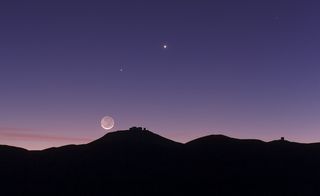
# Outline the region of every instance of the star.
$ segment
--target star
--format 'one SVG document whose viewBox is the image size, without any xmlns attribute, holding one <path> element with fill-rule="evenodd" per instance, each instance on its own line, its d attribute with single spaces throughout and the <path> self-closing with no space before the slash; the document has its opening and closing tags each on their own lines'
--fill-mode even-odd
<svg viewBox="0 0 320 196">
<path fill-rule="evenodd" d="M 163 46 L 164 49 L 167 49 L 168 46 L 165 44 Z"/>
</svg>

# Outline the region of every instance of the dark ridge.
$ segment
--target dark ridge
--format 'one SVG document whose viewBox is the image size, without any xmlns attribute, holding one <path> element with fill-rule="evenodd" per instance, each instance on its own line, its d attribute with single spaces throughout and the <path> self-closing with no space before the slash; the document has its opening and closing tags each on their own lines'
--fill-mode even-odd
<svg viewBox="0 0 320 196">
<path fill-rule="evenodd" d="M 0 145 L 0 153 L 3 152 L 7 151 L 14 152 L 26 152 L 29 151 L 23 148 L 17 147 L 6 145 Z"/>
<path fill-rule="evenodd" d="M 224 135 L 220 135 L 221 134 L 217 135 L 210 135 L 198 138 L 194 140 L 188 142 L 185 144 L 190 144 L 206 142 L 234 142 L 240 140 L 238 139 L 232 138 Z"/>
<path fill-rule="evenodd" d="M 106 134 L 106 135 L 84 146 L 84 151 L 87 151 L 87 153 L 92 155 L 95 154 L 105 155 L 107 157 L 116 157 L 120 159 L 126 157 L 132 159 L 138 158 L 141 160 L 147 157 L 153 158 L 157 156 L 160 157 L 169 156 L 173 156 L 172 153 L 182 148 L 182 144 L 173 141 L 153 133 L 147 130 L 132 129 L 130 130 L 118 131 Z M 135 156 L 137 157 L 130 157 Z"/>
<path fill-rule="evenodd" d="M 243 196 L 268 195 L 277 196 L 294 195 L 299 196 L 320 195 L 319 181 L 320 177 L 320 144 L 301 144 L 287 141 L 283 139 L 270 142 L 264 142 L 259 140 L 237 139 L 221 135 L 211 135 L 196 139 L 185 144 L 178 143 L 160 136 L 142 128 L 136 127 L 128 130 L 113 132 L 87 144 L 79 145 L 70 145 L 38 151 L 28 151 L 24 149 L 7 146 L 0 146 L 0 173 L 1 195 L 112 195 L 131 196 L 137 195 L 141 196 L 148 195 L 158 196 L 169 195 L 208 195 L 225 196 L 238 195 Z"/>
<path fill-rule="evenodd" d="M 88 144 L 89 145 L 95 146 L 104 145 L 114 145 L 133 144 L 137 144 L 137 143 L 141 144 L 162 145 L 179 145 L 180 143 L 173 141 L 158 135 L 148 130 L 132 129 L 131 127 L 131 130 L 125 130 L 113 132 L 109 133 L 102 137 Z"/>
<path fill-rule="evenodd" d="M 53 147 L 42 150 L 43 151 L 47 151 L 62 150 L 67 150 L 76 148 L 83 145 L 83 144 L 78 145 L 72 144 L 68 145 L 66 145 L 58 147 Z M 37 151 L 39 151 L 38 149 Z"/>
<path fill-rule="evenodd" d="M 233 138 L 223 135 L 208 135 L 210 136 L 205 136 L 191 141 L 186 143 L 186 145 L 191 146 L 202 146 L 208 148 L 210 148 L 210 146 L 224 145 L 227 146 L 239 144 L 247 145 L 245 144 L 256 145 L 261 145 L 266 143 L 260 140 L 250 139 L 239 139 Z"/>
<path fill-rule="evenodd" d="M 274 140 L 267 143 L 278 145 L 307 145 L 303 143 L 292 142 L 287 140 L 279 139 L 281 140 Z"/>
</svg>

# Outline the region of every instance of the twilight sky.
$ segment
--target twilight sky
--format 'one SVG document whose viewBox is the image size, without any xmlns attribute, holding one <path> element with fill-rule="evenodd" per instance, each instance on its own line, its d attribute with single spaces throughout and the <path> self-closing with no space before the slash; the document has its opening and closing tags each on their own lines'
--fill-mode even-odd
<svg viewBox="0 0 320 196">
<path fill-rule="evenodd" d="M 189 1 L 167 0 L 149 1 L 115 0 L 102 1 L 87 0 L 23 1 L 5 0 L 0 3 L 0 143 L 32 149 L 40 149 L 74 143 L 85 143 L 98 138 L 107 132 L 100 127 L 100 119 L 107 114 L 113 116 L 116 122 L 115 130 L 128 128 L 134 125 L 143 126 L 158 134 L 180 142 L 185 142 L 198 137 L 210 134 L 222 134 L 240 138 L 256 138 L 268 141 L 283 137 L 300 142 L 311 142 L 320 141 L 320 26 L 319 1 L 265 0 L 216 0 Z M 167 49 L 162 48 L 164 44 L 168 45 Z"/>
</svg>

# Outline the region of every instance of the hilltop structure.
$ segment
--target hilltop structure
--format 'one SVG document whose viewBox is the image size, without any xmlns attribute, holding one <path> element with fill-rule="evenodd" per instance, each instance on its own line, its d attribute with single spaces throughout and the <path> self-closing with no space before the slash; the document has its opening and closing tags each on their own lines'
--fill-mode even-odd
<svg viewBox="0 0 320 196">
<path fill-rule="evenodd" d="M 147 131 L 147 129 L 143 127 L 134 127 L 136 126 L 132 127 L 128 130 L 131 131 Z"/>
</svg>

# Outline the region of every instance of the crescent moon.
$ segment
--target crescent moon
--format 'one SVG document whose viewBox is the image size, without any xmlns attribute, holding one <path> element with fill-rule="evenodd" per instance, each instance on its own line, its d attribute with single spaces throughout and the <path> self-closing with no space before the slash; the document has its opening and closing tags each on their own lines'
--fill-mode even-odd
<svg viewBox="0 0 320 196">
<path fill-rule="evenodd" d="M 102 118 L 101 121 L 101 127 L 106 130 L 109 130 L 113 128 L 115 123 L 113 118 L 110 116 L 106 116 Z"/>
</svg>

